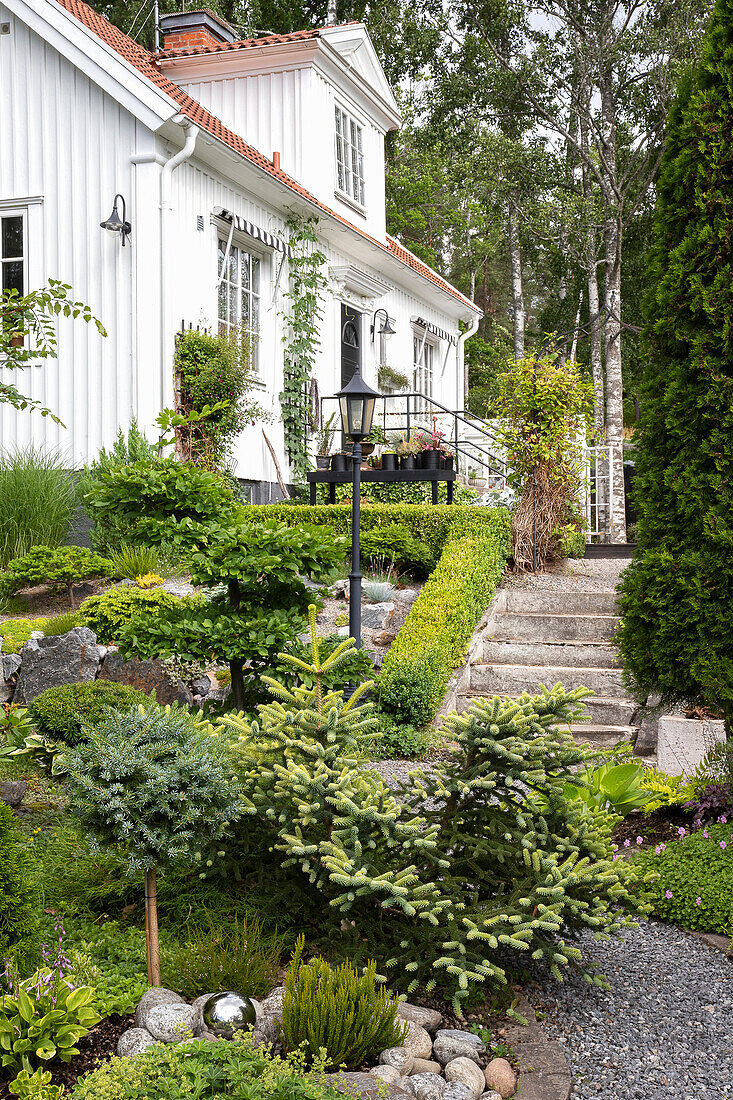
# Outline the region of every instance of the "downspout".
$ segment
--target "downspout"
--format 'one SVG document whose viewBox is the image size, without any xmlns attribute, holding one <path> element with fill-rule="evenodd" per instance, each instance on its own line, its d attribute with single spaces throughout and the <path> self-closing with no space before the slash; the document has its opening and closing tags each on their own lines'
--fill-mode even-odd
<svg viewBox="0 0 733 1100">
<path fill-rule="evenodd" d="M 467 330 L 458 337 L 457 346 L 457 372 L 456 377 L 457 389 L 456 404 L 457 410 L 460 405 L 460 395 L 458 391 L 460 377 L 462 367 L 463 379 L 463 402 L 462 409 L 467 408 L 468 386 L 468 372 L 465 366 L 465 357 L 464 346 L 467 339 L 476 333 L 479 325 L 480 315 L 474 315 Z"/>
<path fill-rule="evenodd" d="M 184 146 L 163 164 L 160 180 L 160 213 L 161 217 L 160 230 L 161 245 L 160 252 L 160 351 L 161 363 L 160 386 L 161 409 L 173 406 L 172 367 L 172 339 L 167 332 L 168 316 L 167 293 L 168 241 L 168 214 L 171 208 L 170 194 L 172 173 L 180 164 L 190 159 L 194 151 L 200 128 L 194 124 L 185 116 L 178 114 L 172 120 L 183 128 L 186 135 Z"/>
</svg>

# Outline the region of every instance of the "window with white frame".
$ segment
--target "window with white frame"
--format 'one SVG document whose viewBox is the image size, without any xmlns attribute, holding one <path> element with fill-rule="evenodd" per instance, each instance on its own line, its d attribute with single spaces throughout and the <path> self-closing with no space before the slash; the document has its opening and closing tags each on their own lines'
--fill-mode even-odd
<svg viewBox="0 0 733 1100">
<path fill-rule="evenodd" d="M 16 289 L 21 296 L 25 291 L 26 275 L 26 242 L 25 219 L 23 213 L 8 212 L 0 214 L 0 292 Z"/>
<path fill-rule="evenodd" d="M 338 190 L 346 195 L 361 206 L 365 206 L 365 189 L 363 143 L 363 127 L 342 108 L 336 105 L 335 112 L 337 183 Z"/>
<path fill-rule="evenodd" d="M 259 350 L 261 315 L 261 261 L 260 257 L 235 244 L 219 238 L 218 243 L 218 272 L 219 276 L 218 311 L 218 329 L 221 334 L 227 334 L 238 329 L 249 341 L 252 366 L 254 370 L 259 370 Z"/>
<path fill-rule="evenodd" d="M 433 393 L 434 361 L 435 346 L 427 338 L 425 332 L 414 332 L 413 337 L 413 358 L 415 382 L 415 391 L 427 397 L 432 397 Z M 428 412 L 428 401 L 418 402 L 418 406 L 422 412 Z"/>
</svg>

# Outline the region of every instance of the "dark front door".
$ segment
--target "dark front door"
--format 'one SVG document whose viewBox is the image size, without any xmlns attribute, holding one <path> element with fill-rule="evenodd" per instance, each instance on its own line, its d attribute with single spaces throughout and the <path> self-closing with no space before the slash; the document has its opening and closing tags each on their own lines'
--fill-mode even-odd
<svg viewBox="0 0 733 1100">
<path fill-rule="evenodd" d="M 341 384 L 342 388 L 350 381 L 357 367 L 361 368 L 362 362 L 362 314 L 346 305 L 341 304 Z"/>
</svg>

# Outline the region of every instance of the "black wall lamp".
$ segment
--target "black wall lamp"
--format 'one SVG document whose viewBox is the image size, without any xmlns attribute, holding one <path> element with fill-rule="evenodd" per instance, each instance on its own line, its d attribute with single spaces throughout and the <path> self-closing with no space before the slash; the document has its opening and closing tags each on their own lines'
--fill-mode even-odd
<svg viewBox="0 0 733 1100">
<path fill-rule="evenodd" d="M 378 331 L 380 336 L 389 336 L 393 335 L 397 332 L 392 325 L 387 310 L 381 307 L 374 312 L 371 327 L 371 333 L 372 343 L 375 339 L 377 318 L 380 314 L 384 314 L 384 320 L 380 326 Z"/>
<path fill-rule="evenodd" d="M 100 223 L 100 227 L 121 235 L 121 242 L 123 247 L 125 246 L 126 238 L 131 235 L 131 223 L 127 220 L 126 211 L 126 205 L 124 197 L 118 193 L 114 198 L 112 211 L 108 218 Z M 118 209 L 118 200 L 120 200 L 122 207 L 122 215 L 121 218 Z"/>
</svg>

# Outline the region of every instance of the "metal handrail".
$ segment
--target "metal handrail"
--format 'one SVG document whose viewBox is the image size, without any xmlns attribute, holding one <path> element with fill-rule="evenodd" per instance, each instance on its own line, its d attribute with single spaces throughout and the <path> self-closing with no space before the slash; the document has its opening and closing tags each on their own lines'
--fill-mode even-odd
<svg viewBox="0 0 733 1100">
<path fill-rule="evenodd" d="M 459 423 L 463 424 L 480 434 L 489 445 L 497 446 L 498 441 L 494 433 L 489 430 L 484 420 L 468 410 L 452 410 L 435 399 L 416 391 L 410 391 L 396 394 L 380 394 L 378 399 L 384 402 L 382 417 L 383 431 L 406 432 L 408 441 L 414 429 L 424 427 L 419 422 L 421 416 L 433 416 L 432 411 L 423 412 L 417 408 L 411 410 L 410 403 L 411 399 L 438 410 L 440 415 L 450 417 L 453 422 L 453 440 L 449 443 L 455 453 L 457 468 L 459 455 L 476 463 L 490 473 L 506 477 L 507 470 L 505 461 L 497 456 L 484 443 L 459 438 Z M 397 417 L 401 410 L 387 410 L 386 401 L 402 401 L 406 402 L 404 426 L 401 422 L 387 426 L 387 417 Z M 323 422 L 323 406 L 326 401 L 339 401 L 335 395 L 320 396 L 321 418 Z"/>
</svg>

